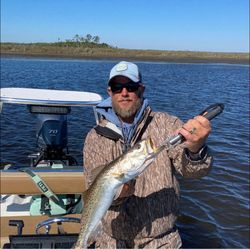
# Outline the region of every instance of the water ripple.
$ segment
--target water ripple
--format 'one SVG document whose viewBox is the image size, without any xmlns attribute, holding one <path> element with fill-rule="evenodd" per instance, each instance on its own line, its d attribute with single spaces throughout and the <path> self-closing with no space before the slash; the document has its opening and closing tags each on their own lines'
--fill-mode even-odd
<svg viewBox="0 0 250 249">
<path fill-rule="evenodd" d="M 208 140 L 208 144 L 214 154 L 214 164 L 210 174 L 202 179 L 188 180 L 180 179 L 182 196 L 178 224 L 183 240 L 183 248 L 249 248 L 249 137 L 249 67 L 238 65 L 200 64 L 184 64 L 139 62 L 139 66 L 143 74 L 143 82 L 146 87 L 145 94 L 154 110 L 166 111 L 179 117 L 184 121 L 200 113 L 202 109 L 213 103 L 220 102 L 225 103 L 225 109 L 223 113 L 212 121 L 212 133 Z M 14 58 L 10 59 L 2 58 L 1 63 L 1 87 L 26 87 L 89 91 L 93 91 L 107 97 L 106 89 L 109 70 L 116 63 L 112 61 L 63 60 L 53 59 L 36 59 Z M 15 106 L 5 105 L 1 117 L 1 161 L 9 161 L 16 165 L 29 165 L 28 155 L 37 150 L 35 138 L 36 130 L 36 121 L 34 116 L 28 113 L 26 106 Z M 87 133 L 94 124 L 94 119 L 91 108 L 73 108 L 68 118 L 69 142 L 70 153 L 82 164 L 82 146 Z"/>
</svg>

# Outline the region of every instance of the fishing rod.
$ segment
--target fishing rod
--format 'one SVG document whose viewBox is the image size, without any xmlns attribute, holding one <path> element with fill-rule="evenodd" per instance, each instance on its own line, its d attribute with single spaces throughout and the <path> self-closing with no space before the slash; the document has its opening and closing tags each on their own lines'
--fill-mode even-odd
<svg viewBox="0 0 250 249">
<path fill-rule="evenodd" d="M 198 115 L 200 115 L 206 118 L 210 121 L 211 120 L 223 112 L 224 108 L 224 104 L 220 103 L 216 103 L 209 106 L 205 109 Z M 183 135 L 179 134 L 178 135 L 171 137 L 167 139 L 162 143 L 157 150 L 157 154 L 158 153 L 167 147 L 167 148 L 174 147 L 179 144 L 185 141 L 185 139 Z"/>
</svg>

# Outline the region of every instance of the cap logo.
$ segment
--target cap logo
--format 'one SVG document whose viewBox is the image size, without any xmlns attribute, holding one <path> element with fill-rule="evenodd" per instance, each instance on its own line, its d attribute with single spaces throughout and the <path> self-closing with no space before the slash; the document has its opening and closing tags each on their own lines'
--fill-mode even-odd
<svg viewBox="0 0 250 249">
<path fill-rule="evenodd" d="M 126 69 L 128 68 L 127 64 L 121 63 L 122 64 L 117 65 L 116 70 L 117 72 L 122 71 L 128 70 Z"/>
</svg>

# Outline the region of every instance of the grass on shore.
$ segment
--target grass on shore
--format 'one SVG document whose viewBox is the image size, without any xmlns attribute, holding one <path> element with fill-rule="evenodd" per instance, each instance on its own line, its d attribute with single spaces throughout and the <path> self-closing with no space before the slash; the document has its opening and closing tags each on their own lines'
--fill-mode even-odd
<svg viewBox="0 0 250 249">
<path fill-rule="evenodd" d="M 179 62 L 213 62 L 238 63 L 249 64 L 249 53 L 235 53 L 213 52 L 178 51 L 154 50 L 142 50 L 114 48 L 105 43 L 99 44 L 90 42 L 86 43 L 70 42 L 57 42 L 53 43 L 1 43 L 1 54 L 17 55 L 40 56 L 66 57 L 71 58 L 94 58 L 112 59 L 116 58 L 123 59 L 158 61 L 170 62 L 174 61 Z"/>
</svg>

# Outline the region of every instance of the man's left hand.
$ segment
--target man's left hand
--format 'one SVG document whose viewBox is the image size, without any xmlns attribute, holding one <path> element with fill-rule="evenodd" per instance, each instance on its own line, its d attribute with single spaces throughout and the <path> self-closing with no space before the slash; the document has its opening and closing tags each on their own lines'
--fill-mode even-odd
<svg viewBox="0 0 250 249">
<path fill-rule="evenodd" d="M 211 126 L 209 120 L 202 116 L 197 116 L 192 119 L 188 120 L 178 131 L 178 133 L 182 134 L 186 140 L 184 146 L 189 150 L 194 153 L 197 153 L 204 144 L 211 131 Z"/>
</svg>

